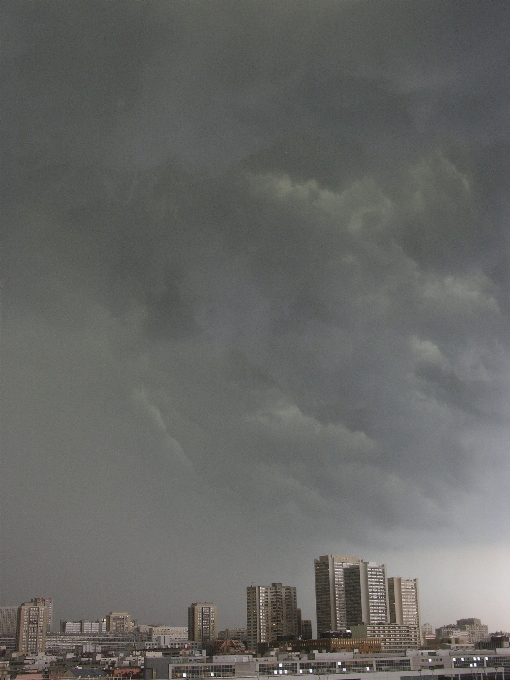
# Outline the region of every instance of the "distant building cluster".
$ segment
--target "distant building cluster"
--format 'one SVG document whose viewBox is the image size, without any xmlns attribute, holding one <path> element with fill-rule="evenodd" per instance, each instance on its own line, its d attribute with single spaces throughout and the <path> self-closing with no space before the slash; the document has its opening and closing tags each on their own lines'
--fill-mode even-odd
<svg viewBox="0 0 510 680">
<path fill-rule="evenodd" d="M 418 579 L 405 579 L 401 577 L 387 577 L 386 565 L 365 561 L 358 557 L 326 555 L 315 560 L 315 582 L 317 629 L 317 637 L 352 638 L 362 640 L 375 639 L 380 640 L 381 648 L 389 652 L 420 648 L 421 641 Z"/>
<path fill-rule="evenodd" d="M 53 610 L 52 598 L 45 598 L 37 597 L 18 606 L 0 607 L 0 646 L 2 642 L 6 648 L 14 649 L 19 652 L 30 654 L 44 651 L 47 633 L 51 630 Z"/>
<path fill-rule="evenodd" d="M 438 639 L 448 641 L 454 644 L 471 643 L 477 643 L 487 638 L 488 634 L 488 626 L 481 623 L 480 619 L 474 618 L 466 618 L 457 620 L 456 624 L 447 624 L 435 630 L 435 637 Z"/>
<path fill-rule="evenodd" d="M 394 680 L 504 680 L 510 677 L 510 651 L 509 634 L 501 632 L 489 635 L 488 627 L 476 618 L 463 618 L 434 630 L 429 623 L 421 623 L 418 580 L 387 575 L 387 566 L 352 556 L 323 555 L 314 561 L 317 632 L 313 637 L 311 620 L 302 618 L 296 587 L 277 582 L 266 585 L 249 585 L 246 591 L 246 628 L 226 628 L 218 631 L 218 608 L 212 602 L 192 602 L 188 608 L 188 625 L 139 624 L 126 612 L 112 612 L 97 620 L 61 620 L 58 632 L 52 632 L 53 599 L 39 597 L 15 606 L 0 606 L 0 680 L 66 680 L 100 678 L 138 678 L 145 680 L 161 680 L 220 677 L 225 678 L 289 675 L 295 678 L 304 674 L 338 676 L 351 680 L 358 680 L 361 673 L 376 675 L 376 680 L 388 680 L 387 672 L 399 673 Z"/>
</svg>

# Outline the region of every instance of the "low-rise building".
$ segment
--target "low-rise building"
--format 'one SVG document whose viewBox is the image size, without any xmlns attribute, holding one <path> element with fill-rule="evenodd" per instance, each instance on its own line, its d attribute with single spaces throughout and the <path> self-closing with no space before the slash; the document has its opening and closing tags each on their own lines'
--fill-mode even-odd
<svg viewBox="0 0 510 680">
<path fill-rule="evenodd" d="M 439 677 L 443 680 L 471 680 L 478 674 L 486 680 L 503 680 L 504 675 L 510 668 L 510 653 L 467 655 L 459 656 L 449 650 L 442 650 L 439 654 L 432 650 L 411 650 L 401 654 L 361 654 L 353 652 L 333 653 L 322 653 L 316 652 L 305 655 L 285 652 L 262 657 L 255 657 L 250 655 L 209 657 L 200 663 L 185 663 L 163 657 L 146 659 L 144 674 L 144 680 L 164 680 L 219 677 L 224 678 L 255 678 L 285 675 L 295 680 L 306 675 L 327 675 L 329 680 L 359 680 L 361 674 L 368 674 L 377 680 L 435 680 Z"/>
<path fill-rule="evenodd" d="M 188 640 L 188 626 L 150 626 L 148 630 L 150 636 L 154 638 L 157 636 L 165 636 L 170 639 L 177 640 Z"/>
<path fill-rule="evenodd" d="M 404 652 L 409 649 L 417 649 L 421 646 L 420 631 L 419 626 L 411 625 L 401 625 L 392 623 L 366 624 L 351 627 L 352 636 L 356 638 L 375 638 L 381 640 L 381 651 L 386 653 L 397 652 Z"/>
</svg>

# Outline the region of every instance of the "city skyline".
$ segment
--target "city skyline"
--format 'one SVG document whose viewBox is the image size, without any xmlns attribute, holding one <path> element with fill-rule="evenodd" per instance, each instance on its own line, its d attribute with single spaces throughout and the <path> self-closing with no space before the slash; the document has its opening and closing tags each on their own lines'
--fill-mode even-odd
<svg viewBox="0 0 510 680">
<path fill-rule="evenodd" d="M 248 638 L 252 643 L 269 642 L 279 636 L 295 635 L 298 625 L 298 611 L 300 620 L 310 618 L 315 634 L 351 628 L 361 624 L 368 625 L 387 623 L 416 626 L 421 633 L 424 627 L 434 629 L 451 624 L 442 623 L 437 625 L 421 615 L 422 606 L 419 593 L 418 578 L 388 575 L 387 565 L 365 560 L 357 556 L 325 555 L 314 559 L 314 616 L 302 615 L 302 609 L 298 604 L 296 587 L 274 582 L 269 586 L 252 585 L 246 587 L 247 603 L 243 625 L 238 622 L 221 622 L 216 602 L 193 602 L 187 608 L 187 627 L 191 640 L 202 641 L 204 633 L 208 641 L 222 628 L 242 628 L 246 626 Z M 127 612 L 110 612 L 95 622 L 104 621 L 104 631 L 128 631 L 134 620 L 140 625 L 141 621 Z M 29 602 L 36 604 L 46 604 L 50 623 L 46 629 L 50 632 L 54 598 L 50 597 L 36 597 Z M 19 605 L 0 605 L 2 612 L 0 622 L 12 618 L 11 610 L 17 610 Z M 157 622 L 149 617 L 143 625 L 162 626 L 183 626 L 174 621 Z M 456 623 L 480 623 L 480 618 L 458 618 Z M 489 625 L 487 629 L 491 632 L 507 630 L 502 628 L 493 628 Z M 76 621 L 82 622 L 90 617 L 81 615 Z M 270 629 L 276 626 L 278 630 L 272 634 Z M 66 617 L 60 617 L 60 622 L 65 621 Z M 67 617 L 72 622 L 73 617 Z"/>
<path fill-rule="evenodd" d="M 459 617 L 477 616 L 493 629 L 510 629 L 510 455 L 510 302 L 509 209 L 510 3 L 485 0 L 210 0 L 4 0 L 0 5 L 4 73 L 0 248 L 0 560 L 0 601 L 10 605 L 44 593 L 55 596 L 54 616 L 96 618 L 103 610 L 164 621 L 177 611 L 182 625 L 190 602 L 215 602 L 221 624 L 244 625 L 247 585 L 281 583 L 296 587 L 303 618 L 315 620 L 313 560 L 320 555 L 361 556 L 387 566 L 388 573 L 419 579 L 422 620 L 441 625 Z"/>
</svg>

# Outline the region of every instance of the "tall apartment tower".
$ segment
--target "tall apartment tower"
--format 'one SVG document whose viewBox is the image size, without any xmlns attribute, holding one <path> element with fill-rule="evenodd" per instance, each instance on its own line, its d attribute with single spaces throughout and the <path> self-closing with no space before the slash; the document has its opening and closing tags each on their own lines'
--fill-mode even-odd
<svg viewBox="0 0 510 680">
<path fill-rule="evenodd" d="M 269 644 L 285 638 L 295 637 L 298 633 L 298 614 L 296 588 L 292 586 L 285 586 L 280 583 L 272 583 L 271 586 L 248 586 L 247 591 L 247 643 L 249 649 L 256 651 L 258 644 L 265 643 Z"/>
<path fill-rule="evenodd" d="M 47 609 L 47 633 L 51 632 L 52 625 L 53 607 L 53 601 L 51 597 L 38 597 L 32 599 L 31 602 L 39 606 L 45 606 Z"/>
<path fill-rule="evenodd" d="M 346 629 L 356 625 L 382 623 L 388 623 L 388 595 L 386 573 L 386 566 L 364 561 L 358 557 L 325 555 L 315 560 L 315 578 L 317 625 L 318 636 L 329 631 L 337 631 Z"/>
<path fill-rule="evenodd" d="M 18 618 L 17 645 L 17 651 L 24 653 L 37 653 L 45 651 L 47 623 L 47 608 L 42 605 L 38 605 L 32 602 L 26 602 L 19 607 Z"/>
<path fill-rule="evenodd" d="M 11 637 L 17 637 L 18 621 L 19 606 L 4 606 L 0 608 L 0 636 Z"/>
<path fill-rule="evenodd" d="M 249 650 L 256 651 L 258 643 L 269 643 L 269 586 L 247 586 L 247 646 Z"/>
<path fill-rule="evenodd" d="M 192 603 L 188 608 L 188 636 L 189 640 L 197 641 L 207 643 L 215 641 L 217 637 L 217 608 L 214 604 L 208 603 Z"/>
<path fill-rule="evenodd" d="M 389 606 L 390 623 L 417 626 L 421 632 L 418 579 L 407 579 L 400 577 L 389 577 L 388 582 Z"/>
</svg>

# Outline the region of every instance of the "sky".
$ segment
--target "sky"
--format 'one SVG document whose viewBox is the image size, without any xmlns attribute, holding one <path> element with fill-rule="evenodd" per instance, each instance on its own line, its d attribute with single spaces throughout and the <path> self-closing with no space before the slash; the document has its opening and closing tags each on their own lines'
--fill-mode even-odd
<svg viewBox="0 0 510 680">
<path fill-rule="evenodd" d="M 127 611 L 141 623 L 186 624 L 188 604 L 206 600 L 217 604 L 220 627 L 245 626 L 246 585 L 279 582 L 296 586 L 303 617 L 315 620 L 313 559 L 323 554 L 354 555 L 387 565 L 388 575 L 419 578 L 422 620 L 436 626 L 476 616 L 492 630 L 510 630 L 510 261 L 510 129 L 510 5 L 496 0 L 335 0 L 43 1 L 5 0 L 1 6 L 3 94 L 1 267 L 1 605 L 14 605 L 36 596 L 53 596 L 55 619 L 101 618 L 111 611 Z"/>
</svg>

